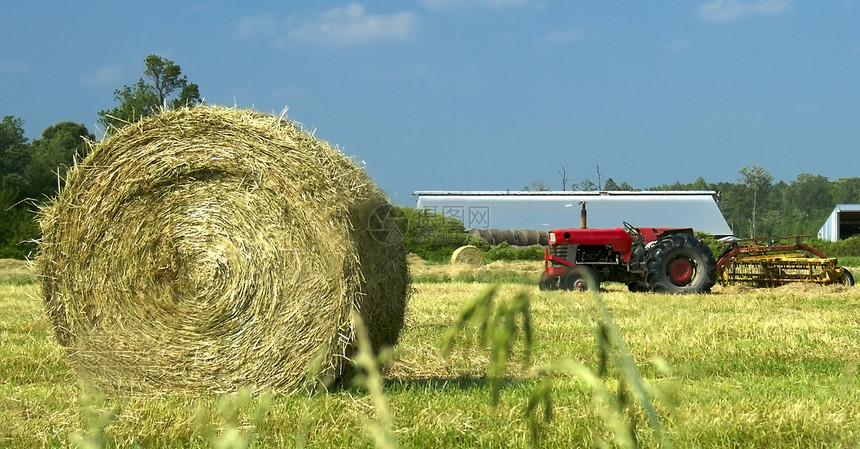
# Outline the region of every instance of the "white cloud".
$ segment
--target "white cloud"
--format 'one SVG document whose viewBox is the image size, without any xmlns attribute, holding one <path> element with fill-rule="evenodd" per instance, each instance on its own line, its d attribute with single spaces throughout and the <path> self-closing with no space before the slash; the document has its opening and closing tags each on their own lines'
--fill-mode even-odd
<svg viewBox="0 0 860 449">
<path fill-rule="evenodd" d="M 311 18 L 289 17 L 288 22 L 287 37 L 318 45 L 356 45 L 370 42 L 391 40 L 400 41 L 410 40 L 418 30 L 418 18 L 415 13 L 405 12 L 382 15 L 367 14 L 364 7 L 360 4 L 352 2 L 346 6 L 333 8 L 318 14 Z"/>
<path fill-rule="evenodd" d="M 246 16 L 240 17 L 234 27 L 234 34 L 238 37 L 250 37 L 258 35 L 270 35 L 275 34 L 277 21 L 274 15 L 270 14 L 260 14 L 258 15 Z"/>
<path fill-rule="evenodd" d="M 567 29 L 563 30 L 553 30 L 546 33 L 539 38 L 539 42 L 551 44 L 566 44 L 579 42 L 585 38 L 586 33 L 584 30 L 574 29 Z"/>
<path fill-rule="evenodd" d="M 458 7 L 479 7 L 494 8 L 517 7 L 525 6 L 530 0 L 419 0 L 418 3 L 427 8 L 437 10 Z"/>
<path fill-rule="evenodd" d="M 124 73 L 122 67 L 115 64 L 102 67 L 98 69 L 93 73 L 85 77 L 82 81 L 86 84 L 96 86 L 109 86 L 119 84 L 123 79 Z"/>
<path fill-rule="evenodd" d="M 733 21 L 755 16 L 774 16 L 784 14 L 793 11 L 794 7 L 794 0 L 757 0 L 753 1 L 731 0 L 709 0 L 699 6 L 699 15 L 705 21 L 718 23 Z"/>
</svg>

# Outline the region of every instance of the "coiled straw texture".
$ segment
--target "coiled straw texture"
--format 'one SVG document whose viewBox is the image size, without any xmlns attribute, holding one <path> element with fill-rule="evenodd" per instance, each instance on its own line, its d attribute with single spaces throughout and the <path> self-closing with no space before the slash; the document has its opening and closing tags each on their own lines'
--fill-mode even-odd
<svg viewBox="0 0 860 449">
<path fill-rule="evenodd" d="M 65 188 L 41 213 L 43 238 L 37 259 L 45 305 L 58 341 L 66 347 L 71 365 L 85 382 L 106 391 L 155 392 L 197 391 L 226 392 L 242 387 L 290 392 L 312 388 L 347 371 L 355 338 L 351 312 L 359 311 L 376 349 L 395 344 L 402 326 L 409 285 L 406 258 L 389 202 L 363 171 L 341 153 L 284 119 L 251 111 L 208 106 L 169 111 L 127 126 L 94 147 L 89 155 L 69 172 Z"/>
</svg>

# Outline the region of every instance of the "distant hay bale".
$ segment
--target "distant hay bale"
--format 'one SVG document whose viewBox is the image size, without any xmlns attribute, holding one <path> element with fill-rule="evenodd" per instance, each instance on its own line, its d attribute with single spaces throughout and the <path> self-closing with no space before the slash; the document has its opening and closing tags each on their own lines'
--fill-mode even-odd
<svg viewBox="0 0 860 449">
<path fill-rule="evenodd" d="M 470 229 L 470 234 L 483 239 L 491 246 L 495 246 L 504 242 L 514 246 L 548 245 L 548 237 L 546 231 L 532 230 L 516 230 L 510 229 L 506 230 L 500 229 Z"/>
<path fill-rule="evenodd" d="M 467 245 L 458 248 L 453 252 L 450 260 L 451 264 L 463 264 L 476 267 L 483 264 L 483 253 L 476 247 L 471 245 Z"/>
<path fill-rule="evenodd" d="M 232 391 L 241 387 L 289 392 L 315 387 L 320 381 L 339 377 L 348 369 L 355 339 L 352 311 L 358 311 L 376 348 L 395 344 L 402 326 L 408 289 L 407 259 L 386 198 L 361 169 L 339 152 L 289 121 L 251 111 L 213 107 L 200 107 L 166 112 L 127 126 L 94 147 L 88 157 L 69 172 L 65 189 L 41 214 L 43 238 L 37 262 L 47 314 L 52 321 L 57 340 L 66 347 L 70 363 L 83 380 L 105 391 Z"/>
</svg>

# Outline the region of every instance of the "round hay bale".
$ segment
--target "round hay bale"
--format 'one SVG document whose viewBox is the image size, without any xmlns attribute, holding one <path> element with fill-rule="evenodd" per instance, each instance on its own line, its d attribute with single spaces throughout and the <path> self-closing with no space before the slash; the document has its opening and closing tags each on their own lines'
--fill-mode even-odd
<svg viewBox="0 0 860 449">
<path fill-rule="evenodd" d="M 94 147 L 88 157 L 69 172 L 66 187 L 41 215 L 43 238 L 37 260 L 46 310 L 58 341 L 65 346 L 70 363 L 84 381 L 104 391 L 157 392 L 205 391 L 224 392 L 244 387 L 289 392 L 307 389 L 346 373 L 355 342 L 354 311 L 361 317 L 375 348 L 395 344 L 402 326 L 408 289 L 406 254 L 388 201 L 366 174 L 347 157 L 289 121 L 252 111 L 213 107 L 172 110 L 127 126 Z"/>
<path fill-rule="evenodd" d="M 490 246 L 494 245 L 494 238 L 493 229 L 470 229 L 470 233 L 486 241 Z"/>
<path fill-rule="evenodd" d="M 514 241 L 508 243 L 515 246 L 528 246 L 529 238 L 529 231 L 522 229 L 514 229 L 513 232 Z"/>
<path fill-rule="evenodd" d="M 483 265 L 483 253 L 476 247 L 471 245 L 468 245 L 457 248 L 452 254 L 451 259 L 451 264 L 464 264 L 476 267 Z"/>
<path fill-rule="evenodd" d="M 479 238 L 486 241 L 487 240 L 487 236 L 486 229 L 472 228 L 467 232 L 471 235 L 477 238 Z"/>
</svg>

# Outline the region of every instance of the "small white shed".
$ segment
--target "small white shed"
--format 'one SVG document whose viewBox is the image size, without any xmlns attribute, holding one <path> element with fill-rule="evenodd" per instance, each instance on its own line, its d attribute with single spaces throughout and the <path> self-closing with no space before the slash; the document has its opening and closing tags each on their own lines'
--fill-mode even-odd
<svg viewBox="0 0 860 449">
<path fill-rule="evenodd" d="M 839 204 L 834 209 L 828 218 L 818 232 L 818 238 L 835 242 L 840 239 L 844 239 L 856 235 L 860 234 L 860 204 Z"/>
<path fill-rule="evenodd" d="M 624 221 L 640 227 L 688 227 L 718 236 L 726 236 L 733 234 L 715 201 L 715 191 L 537 191 L 417 191 L 417 209 L 428 210 L 461 220 L 467 229 L 527 229 L 545 230 L 580 226 L 580 203 L 585 202 L 587 210 L 589 228 L 612 228 L 621 227 Z"/>
</svg>

